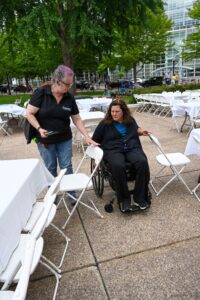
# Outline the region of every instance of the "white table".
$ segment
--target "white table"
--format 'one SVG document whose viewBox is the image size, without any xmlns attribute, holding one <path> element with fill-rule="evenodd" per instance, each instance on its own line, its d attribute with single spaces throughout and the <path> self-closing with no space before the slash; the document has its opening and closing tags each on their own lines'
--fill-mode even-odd
<svg viewBox="0 0 200 300">
<path fill-rule="evenodd" d="M 200 140 L 200 129 L 193 129 L 191 132 L 189 137 L 187 143 L 184 154 L 186 155 L 190 155 L 195 154 L 200 156 L 200 150 L 193 138 L 193 136 L 197 136 Z"/>
<path fill-rule="evenodd" d="M 112 99 L 110 98 L 92 98 L 88 99 L 77 99 L 76 102 L 80 110 L 84 110 L 89 112 L 92 108 L 95 108 L 100 110 L 105 109 L 107 108 L 112 101 Z"/>
<path fill-rule="evenodd" d="M 105 117 L 105 113 L 101 111 L 93 111 L 89 112 L 80 112 L 80 116 L 83 121 L 87 120 L 91 120 L 102 119 Z"/>
<path fill-rule="evenodd" d="M 200 113 L 200 102 L 198 101 L 190 101 L 192 102 L 184 103 L 179 103 L 181 104 L 176 103 L 174 107 L 172 108 L 173 114 L 174 117 L 178 116 L 182 116 L 181 115 L 185 117 L 180 131 L 182 132 L 182 130 L 185 125 L 189 126 L 191 126 L 189 122 L 189 125 L 187 124 L 187 120 L 190 120 L 190 118 L 196 118 Z"/>
<path fill-rule="evenodd" d="M 1 104 L 0 107 L 0 113 L 12 114 L 15 115 L 19 116 L 20 115 L 25 116 L 26 112 L 26 109 L 23 108 L 15 104 Z"/>
<path fill-rule="evenodd" d="M 37 195 L 47 186 L 53 184 L 54 178 L 39 159 L 20 159 L 18 160 L 1 160 L 0 163 L 0 273 L 6 266 L 12 253 L 19 241 L 21 231 L 30 216 L 33 204 L 36 200 Z"/>
</svg>

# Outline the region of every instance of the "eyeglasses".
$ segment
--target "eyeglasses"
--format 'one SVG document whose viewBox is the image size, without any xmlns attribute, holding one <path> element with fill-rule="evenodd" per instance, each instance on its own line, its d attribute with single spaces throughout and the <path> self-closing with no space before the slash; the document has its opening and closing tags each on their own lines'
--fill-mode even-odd
<svg viewBox="0 0 200 300">
<path fill-rule="evenodd" d="M 73 84 L 74 83 L 69 84 L 64 82 L 65 81 L 59 80 L 68 88 L 70 88 Z"/>
</svg>

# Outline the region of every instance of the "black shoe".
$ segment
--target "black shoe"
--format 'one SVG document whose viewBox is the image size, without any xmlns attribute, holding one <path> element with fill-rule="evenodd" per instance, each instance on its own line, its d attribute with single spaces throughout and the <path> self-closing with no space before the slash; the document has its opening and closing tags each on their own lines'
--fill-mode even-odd
<svg viewBox="0 0 200 300">
<path fill-rule="evenodd" d="M 121 211 L 124 212 L 128 212 L 132 211 L 132 209 L 130 200 L 126 201 L 128 200 L 126 200 L 120 203 L 121 205 Z"/>
<path fill-rule="evenodd" d="M 150 204 L 146 202 L 139 204 L 139 208 L 142 210 L 144 210 L 150 207 Z"/>
<path fill-rule="evenodd" d="M 150 203 L 144 202 L 140 203 L 140 204 L 134 201 L 133 200 L 133 205 L 134 207 L 138 207 L 140 210 L 144 210 L 150 207 Z"/>
</svg>

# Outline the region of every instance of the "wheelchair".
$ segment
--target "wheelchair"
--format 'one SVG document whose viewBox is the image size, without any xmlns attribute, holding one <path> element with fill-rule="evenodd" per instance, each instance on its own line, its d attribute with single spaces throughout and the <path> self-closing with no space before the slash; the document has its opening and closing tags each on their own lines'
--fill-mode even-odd
<svg viewBox="0 0 200 300">
<path fill-rule="evenodd" d="M 92 179 L 93 187 L 95 193 L 98 197 L 102 197 L 104 190 L 104 186 L 106 181 L 108 182 L 111 188 L 115 191 L 116 189 L 116 185 L 114 179 L 113 179 L 110 166 L 108 162 L 104 160 L 102 160 L 99 166 Z M 131 182 L 135 181 L 136 175 L 133 169 L 130 162 L 126 162 L 126 181 Z M 113 211 L 114 197 L 110 202 L 104 206 L 105 211 L 110 213 Z M 141 210 L 138 206 L 134 206 L 131 212 L 136 212 Z M 95 166 L 95 161 L 91 159 L 91 172 L 92 172 Z M 151 199 L 151 193 L 149 189 L 148 191 L 148 196 L 149 202 Z M 130 192 L 128 193 L 132 194 L 134 193 L 134 189 L 128 191 Z M 122 212 L 121 208 L 120 203 L 118 203 L 120 211 Z"/>
</svg>

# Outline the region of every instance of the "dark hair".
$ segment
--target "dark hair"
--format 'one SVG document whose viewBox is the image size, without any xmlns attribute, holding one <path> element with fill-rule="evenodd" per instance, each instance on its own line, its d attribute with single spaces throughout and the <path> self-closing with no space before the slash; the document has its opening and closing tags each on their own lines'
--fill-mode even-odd
<svg viewBox="0 0 200 300">
<path fill-rule="evenodd" d="M 121 109 L 123 113 L 123 119 L 122 123 L 128 125 L 126 124 L 130 124 L 132 121 L 132 119 L 130 111 L 127 105 L 123 100 L 119 99 L 114 99 L 110 104 L 108 110 L 104 119 L 104 123 L 106 124 L 110 124 L 114 121 L 113 120 L 111 113 L 111 108 L 114 106 L 119 106 Z"/>
</svg>

